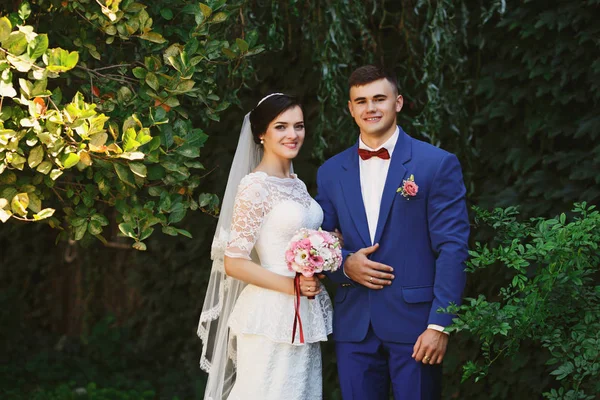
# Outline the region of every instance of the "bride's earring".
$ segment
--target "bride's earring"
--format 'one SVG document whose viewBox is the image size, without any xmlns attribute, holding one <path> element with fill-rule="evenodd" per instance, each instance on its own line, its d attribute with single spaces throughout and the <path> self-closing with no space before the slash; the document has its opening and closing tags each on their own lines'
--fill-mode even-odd
<svg viewBox="0 0 600 400">
<path fill-rule="evenodd" d="M 264 139 L 261 139 L 260 141 L 261 145 L 264 145 Z"/>
</svg>

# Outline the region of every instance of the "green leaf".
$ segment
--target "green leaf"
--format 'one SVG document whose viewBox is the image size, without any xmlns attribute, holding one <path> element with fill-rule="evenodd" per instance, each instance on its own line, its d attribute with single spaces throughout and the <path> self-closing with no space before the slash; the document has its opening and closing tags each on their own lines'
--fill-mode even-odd
<svg viewBox="0 0 600 400">
<path fill-rule="evenodd" d="M 74 228 L 74 240 L 79 241 L 77 240 L 81 240 L 85 235 L 87 231 L 88 223 L 86 222 L 81 225 Z"/>
<path fill-rule="evenodd" d="M 139 144 L 140 142 L 140 146 L 148 143 L 149 142 L 153 139 L 148 128 L 142 128 L 137 134 L 136 138 L 135 139 Z"/>
<path fill-rule="evenodd" d="M 167 20 L 171 20 L 173 17 L 173 12 L 171 9 L 167 8 L 163 8 L 160 12 L 162 17 Z"/>
<path fill-rule="evenodd" d="M 52 164 L 50 161 L 43 161 L 38 165 L 36 170 L 41 173 L 45 175 L 47 175 L 51 170 L 53 165 Z"/>
<path fill-rule="evenodd" d="M 47 51 L 44 57 L 44 62 L 46 63 L 48 71 L 59 73 L 69 71 L 75 67 L 79 59 L 79 55 L 77 51 L 69 52 L 60 48 L 55 48 Z"/>
<path fill-rule="evenodd" d="M 160 165 L 152 165 L 148 167 L 147 176 L 148 180 L 158 180 L 163 178 L 166 176 L 166 172 L 164 168 Z"/>
<path fill-rule="evenodd" d="M 93 214 L 90 220 L 98 222 L 101 226 L 107 226 L 109 223 L 109 221 L 107 217 L 101 214 Z"/>
<path fill-rule="evenodd" d="M 150 227 L 143 230 L 141 235 L 140 236 L 140 240 L 144 240 L 150 236 L 154 231 L 154 230 L 155 229 Z"/>
<path fill-rule="evenodd" d="M 88 225 L 88 232 L 93 235 L 98 235 L 102 233 L 102 226 L 100 223 L 100 222 L 92 220 Z"/>
<path fill-rule="evenodd" d="M 14 56 L 19 56 L 25 52 L 27 48 L 28 44 L 26 35 L 22 32 L 18 31 L 15 31 L 10 33 L 9 37 L 2 42 L 2 46 L 10 53 Z"/>
<path fill-rule="evenodd" d="M 140 177 L 145 178 L 147 175 L 147 169 L 145 165 L 141 163 L 131 162 L 133 163 L 129 163 L 129 167 L 132 172 L 136 175 Z"/>
<path fill-rule="evenodd" d="M 236 43 L 238 47 L 241 51 L 245 53 L 249 48 L 249 46 L 248 44 L 245 40 L 238 38 L 236 39 Z"/>
<path fill-rule="evenodd" d="M 144 68 L 140 67 L 136 67 L 132 69 L 132 72 L 135 77 L 139 79 L 145 79 L 147 72 L 148 71 Z"/>
<path fill-rule="evenodd" d="M 119 158 L 121 158 L 129 160 L 141 160 L 145 158 L 145 154 L 142 152 L 126 152 L 118 155 Z"/>
<path fill-rule="evenodd" d="M 147 246 L 142 242 L 136 242 L 131 246 L 135 249 L 139 251 L 145 251 L 147 250 Z"/>
<path fill-rule="evenodd" d="M 167 41 L 163 36 L 158 33 L 154 32 L 148 32 L 141 35 L 140 36 L 141 39 L 147 40 L 152 42 L 161 44 L 167 42 Z"/>
<path fill-rule="evenodd" d="M 33 216 L 36 221 L 41 220 L 52 217 L 55 211 L 55 209 L 50 208 L 46 208 L 33 215 Z"/>
<path fill-rule="evenodd" d="M 209 17 L 212 13 L 212 8 L 207 5 L 203 3 L 199 3 L 200 9 L 205 19 Z"/>
<path fill-rule="evenodd" d="M 200 156 L 200 150 L 199 148 L 194 146 L 185 145 L 176 149 L 176 153 L 188 158 L 195 158 Z"/>
<path fill-rule="evenodd" d="M 46 34 L 41 34 L 37 36 L 33 40 L 28 43 L 27 53 L 31 60 L 35 60 L 44 54 L 48 48 L 48 38 Z"/>
<path fill-rule="evenodd" d="M 185 230 L 176 228 L 176 231 L 180 234 L 189 238 L 192 239 L 193 237 L 191 233 Z"/>
<path fill-rule="evenodd" d="M 204 165 L 201 162 L 197 161 L 187 161 L 183 164 L 189 168 L 205 169 Z"/>
<path fill-rule="evenodd" d="M 202 193 L 204 194 L 200 194 L 199 197 L 198 202 L 200 207 L 204 207 L 208 205 L 211 201 L 213 197 L 213 194 L 207 193 Z"/>
<path fill-rule="evenodd" d="M 65 169 L 71 168 L 72 167 L 76 165 L 80 160 L 80 156 L 75 153 L 70 153 L 62 157 L 61 162 L 63 165 Z"/>
<path fill-rule="evenodd" d="M 158 91 L 159 87 L 159 83 L 158 79 L 154 73 L 152 72 L 147 72 L 147 73 L 145 77 L 145 81 L 150 87 L 156 91 Z"/>
<path fill-rule="evenodd" d="M 29 3 L 30 2 L 24 1 L 19 5 L 18 13 L 19 17 L 24 21 L 30 16 L 31 12 L 31 7 Z"/>
<path fill-rule="evenodd" d="M 119 229 L 125 236 L 133 238 L 137 238 L 137 236 L 135 233 L 134 227 L 132 224 L 128 223 L 122 223 L 118 225 Z"/>
<path fill-rule="evenodd" d="M 179 231 L 175 228 L 170 226 L 163 226 L 162 228 L 162 232 L 168 235 L 175 236 L 177 236 L 178 232 Z"/>
<path fill-rule="evenodd" d="M 15 168 L 19 170 L 23 170 L 23 167 L 26 161 L 26 159 L 20 155 L 16 153 L 8 153 L 7 155 L 7 159 L 11 165 Z"/>
<path fill-rule="evenodd" d="M 136 187 L 135 182 L 134 176 L 130 169 L 127 167 L 119 163 L 115 163 L 114 168 L 120 180 L 126 184 L 132 187 Z"/>
<path fill-rule="evenodd" d="M 226 47 L 222 48 L 222 51 L 228 58 L 233 59 L 234 59 L 238 56 L 233 51 L 228 48 L 224 48 Z"/>
<path fill-rule="evenodd" d="M 28 164 L 30 168 L 34 168 L 38 166 L 43 161 L 44 153 L 44 149 L 42 145 L 38 145 L 31 150 L 28 159 Z"/>
<path fill-rule="evenodd" d="M 124 152 L 129 152 L 136 149 L 141 145 L 140 143 L 136 141 L 136 137 L 137 133 L 133 127 L 131 127 L 126 130 L 123 134 L 123 148 Z"/>
<path fill-rule="evenodd" d="M 19 193 L 12 198 L 11 205 L 12 212 L 21 216 L 27 216 L 27 209 L 29 205 L 29 197 L 27 193 Z"/>
<path fill-rule="evenodd" d="M 171 224 L 179 222 L 185 217 L 187 211 L 184 207 L 182 203 L 177 203 L 171 208 L 169 216 L 168 221 Z"/>
<path fill-rule="evenodd" d="M 0 19 L 0 43 L 5 41 L 9 36 L 12 30 L 12 25 L 10 21 L 7 17 L 3 17 L 1 18 Z"/>
<path fill-rule="evenodd" d="M 228 14 L 224 12 L 219 12 L 212 17 L 211 22 L 214 23 L 221 23 L 225 21 L 228 17 Z"/>
<path fill-rule="evenodd" d="M 29 81 L 25 79 L 20 78 L 19 81 L 19 85 L 22 92 L 22 94 L 24 94 L 26 98 L 30 98 L 32 94 L 33 90 L 33 84 Z"/>
<path fill-rule="evenodd" d="M 63 174 L 63 173 L 64 172 L 59 169 L 53 169 L 50 173 L 50 178 L 53 180 L 55 180 Z"/>
<path fill-rule="evenodd" d="M 40 212 L 42 203 L 41 204 L 41 199 L 34 193 L 29 193 L 29 203 L 28 208 L 35 213 L 36 213 Z"/>
</svg>

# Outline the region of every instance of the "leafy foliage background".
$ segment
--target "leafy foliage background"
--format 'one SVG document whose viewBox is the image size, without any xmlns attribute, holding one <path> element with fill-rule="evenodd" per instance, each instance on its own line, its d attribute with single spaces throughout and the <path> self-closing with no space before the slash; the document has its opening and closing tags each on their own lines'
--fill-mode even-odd
<svg viewBox="0 0 600 400">
<path fill-rule="evenodd" d="M 356 141 L 357 132 L 346 110 L 346 79 L 353 68 L 368 62 L 380 62 L 397 72 L 406 104 L 398 119 L 407 133 L 457 153 L 462 163 L 469 190 L 468 202 L 484 209 L 518 204 L 524 216 L 552 216 L 570 209 L 575 200 L 599 204 L 600 157 L 598 103 L 599 61 L 599 1 L 561 2 L 439 1 L 248 1 L 222 25 L 228 41 L 255 31 L 255 41 L 267 50 L 249 59 L 240 73 L 225 65 L 217 74 L 219 95 L 235 104 L 221 113 L 219 122 L 204 118 L 191 106 L 189 118 L 209 135 L 200 159 L 211 173 L 201 179 L 200 192 L 222 194 L 243 116 L 266 92 L 281 90 L 299 94 L 305 105 L 309 137 L 295 167 L 314 194 L 314 175 L 321 161 Z M 154 398 L 201 398 L 205 377 L 197 365 L 200 348 L 195 329 L 208 277 L 210 244 L 216 220 L 207 213 L 188 213 L 178 226 L 192 234 L 194 239 L 161 235 L 158 231 L 146 240 L 148 251 L 140 252 L 62 241 L 55 244 L 56 232 L 45 225 L 11 223 L 0 226 L 0 316 L 1 356 L 0 393 L 7 398 L 30 398 L 30 394 L 64 390 L 57 386 L 71 382 L 79 388 L 95 381 L 98 387 L 154 392 Z M 445 399 L 533 399 L 556 385 L 545 364 L 550 355 L 537 344 L 525 342 L 510 360 L 497 360 L 484 381 L 460 383 L 463 362 L 481 357 L 478 338 L 465 333 L 453 337 L 445 365 Z M 55 11 L 39 18 L 37 28 L 65 48 L 74 49 L 74 37 L 92 45 L 104 37 L 76 14 Z M 514 275 L 504 268 L 488 268 L 469 277 L 466 296 L 484 294 L 493 300 Z M 158 30 L 177 25 L 188 2 L 163 0 L 152 2 L 151 12 Z M 324 343 L 325 399 L 340 399 L 332 343 Z M 97 47 L 112 62 L 135 56 L 135 45 Z M 60 86 L 90 93 L 91 87 L 73 77 Z M 472 233 L 473 241 L 490 241 L 494 231 L 478 227 Z M 13 12 L 21 2 L 2 6 L 1 13 Z M 131 109 L 115 108 L 118 117 L 137 110 L 133 105 Z M 81 58 L 93 61 L 93 55 L 83 46 Z M 163 15 L 168 7 L 174 13 L 171 21 Z M 116 90 L 109 81 L 101 90 Z M 96 6 L 91 2 L 80 1 L 88 9 Z M 118 232 L 111 214 L 111 231 Z"/>
</svg>

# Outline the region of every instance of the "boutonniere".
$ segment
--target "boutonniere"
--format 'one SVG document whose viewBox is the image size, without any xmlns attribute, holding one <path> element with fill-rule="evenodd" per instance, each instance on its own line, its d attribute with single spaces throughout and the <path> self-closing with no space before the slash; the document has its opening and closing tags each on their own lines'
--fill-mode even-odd
<svg viewBox="0 0 600 400">
<path fill-rule="evenodd" d="M 399 193 L 408 200 L 410 200 L 410 197 L 415 197 L 418 192 L 419 186 L 415 183 L 414 179 L 414 175 L 411 174 L 409 178 L 407 180 L 403 180 L 403 182 L 402 186 L 397 189 L 397 193 Z"/>
</svg>

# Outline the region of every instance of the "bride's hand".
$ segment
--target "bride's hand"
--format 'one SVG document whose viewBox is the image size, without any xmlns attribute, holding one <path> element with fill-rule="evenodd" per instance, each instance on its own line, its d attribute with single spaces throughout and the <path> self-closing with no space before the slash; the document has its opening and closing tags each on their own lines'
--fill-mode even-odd
<svg viewBox="0 0 600 400">
<path fill-rule="evenodd" d="M 319 278 L 316 275 L 312 277 L 306 277 L 300 274 L 300 287 L 301 295 L 308 297 L 315 296 L 321 292 L 321 286 Z"/>
</svg>

